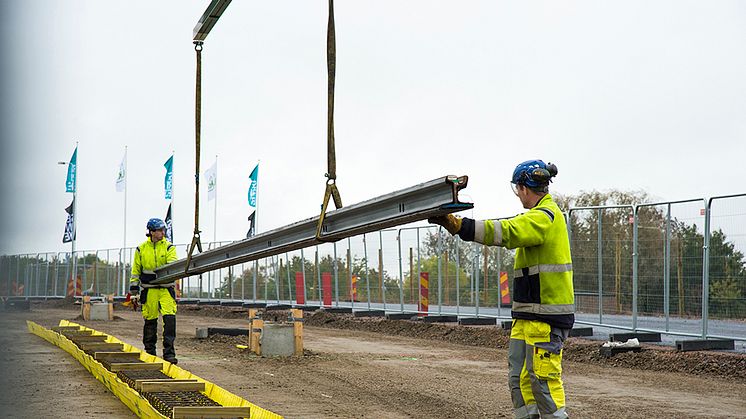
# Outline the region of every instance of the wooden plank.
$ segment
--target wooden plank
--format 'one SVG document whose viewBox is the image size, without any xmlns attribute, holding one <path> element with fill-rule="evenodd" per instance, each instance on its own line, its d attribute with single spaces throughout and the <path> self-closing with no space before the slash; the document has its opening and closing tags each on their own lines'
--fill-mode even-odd
<svg viewBox="0 0 746 419">
<path fill-rule="evenodd" d="M 173 419 L 189 419 L 212 418 L 234 418 L 238 417 L 243 418 L 250 418 L 250 409 L 248 406 L 244 407 L 207 406 L 175 406 L 173 409 Z"/>
<path fill-rule="evenodd" d="M 94 354 L 94 359 L 98 360 L 112 357 L 123 358 L 130 358 L 133 360 L 140 360 L 140 352 L 124 352 L 100 351 L 96 351 Z"/>
<path fill-rule="evenodd" d="M 141 392 L 171 392 L 194 391 L 205 391 L 205 382 L 187 382 L 165 381 L 160 382 L 146 381 L 141 383 L 140 388 Z"/>
<path fill-rule="evenodd" d="M 88 336 L 92 335 L 92 331 L 90 330 L 64 330 L 60 332 L 60 333 L 67 337 L 84 336 Z"/>
<path fill-rule="evenodd" d="M 134 388 L 138 391 L 141 391 L 141 387 L 142 383 L 147 382 L 197 382 L 197 380 L 195 379 L 173 379 L 167 378 L 169 379 L 143 379 L 135 380 Z"/>
<path fill-rule="evenodd" d="M 163 363 L 112 363 L 110 370 L 114 372 L 125 370 L 163 370 Z"/>
<path fill-rule="evenodd" d="M 66 331 L 77 331 L 81 330 L 79 326 L 55 326 L 57 327 L 52 327 L 50 330 L 57 332 Z"/>
<path fill-rule="evenodd" d="M 303 357 L 303 310 L 299 309 L 292 309 L 291 312 L 294 319 L 293 323 L 294 325 L 294 355 Z"/>
<path fill-rule="evenodd" d="M 81 343 L 79 346 L 81 350 L 86 351 L 92 350 L 95 351 L 110 351 L 123 350 L 123 344 L 119 343 L 110 343 L 93 342 L 89 343 Z"/>
<path fill-rule="evenodd" d="M 84 343 L 88 343 L 103 342 L 107 339 L 107 335 L 83 335 L 79 336 L 75 336 L 69 337 L 72 341 L 79 344 Z"/>
</svg>

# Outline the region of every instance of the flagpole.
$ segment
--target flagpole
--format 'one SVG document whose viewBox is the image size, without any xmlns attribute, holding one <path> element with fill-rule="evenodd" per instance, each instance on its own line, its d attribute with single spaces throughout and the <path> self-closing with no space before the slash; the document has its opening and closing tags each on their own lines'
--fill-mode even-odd
<svg viewBox="0 0 746 419">
<path fill-rule="evenodd" d="M 214 207 L 214 236 L 213 243 L 217 242 L 217 195 L 218 197 L 217 190 L 217 181 L 216 177 L 217 173 L 217 165 L 218 155 L 216 155 L 215 158 L 215 168 L 216 172 L 215 175 L 214 198 L 215 196 L 214 202 L 215 200 Z"/>
<path fill-rule="evenodd" d="M 256 191 L 257 200 L 255 201 L 256 207 L 255 205 L 254 225 L 253 224 L 254 230 L 254 235 L 258 234 L 258 222 L 257 224 L 258 216 L 258 172 L 257 174 L 256 187 Z M 257 160 L 257 171 L 261 160 Z"/>
<path fill-rule="evenodd" d="M 76 155 L 74 184 L 73 191 L 73 217 L 71 251 L 73 260 L 72 267 L 72 281 L 74 289 L 73 299 L 78 292 L 77 287 L 77 268 L 76 247 L 77 225 L 77 220 L 78 216 L 77 209 L 77 198 L 76 200 L 77 192 L 78 167 L 78 159 L 77 155 L 78 143 L 76 140 L 75 156 Z"/>
<path fill-rule="evenodd" d="M 122 256 L 122 294 L 124 294 L 125 287 L 126 281 L 126 256 L 127 216 L 127 180 L 128 176 L 127 171 L 127 146 L 125 146 L 124 167 L 124 222 Z"/>
</svg>

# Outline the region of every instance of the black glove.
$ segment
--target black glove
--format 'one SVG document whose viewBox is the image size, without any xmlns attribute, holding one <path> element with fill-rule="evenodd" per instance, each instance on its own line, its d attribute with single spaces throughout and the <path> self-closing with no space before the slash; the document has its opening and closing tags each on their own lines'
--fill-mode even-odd
<svg viewBox="0 0 746 419">
<path fill-rule="evenodd" d="M 140 294 L 140 286 L 138 285 L 131 285 L 129 289 L 129 292 L 131 296 L 136 296 Z"/>
</svg>

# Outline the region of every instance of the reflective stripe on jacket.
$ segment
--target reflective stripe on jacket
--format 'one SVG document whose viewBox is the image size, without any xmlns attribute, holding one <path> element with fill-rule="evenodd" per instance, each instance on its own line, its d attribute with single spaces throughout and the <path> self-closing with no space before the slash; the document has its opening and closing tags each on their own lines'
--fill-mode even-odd
<svg viewBox="0 0 746 419">
<path fill-rule="evenodd" d="M 139 285 L 145 288 L 153 287 L 147 283 L 155 277 L 154 271 L 159 267 L 177 260 L 176 247 L 165 239 L 163 239 L 156 243 L 149 239 L 136 248 L 133 260 L 131 274 L 130 285 Z M 158 287 L 170 287 L 174 286 L 174 282 L 164 284 L 159 284 Z"/>
<path fill-rule="evenodd" d="M 458 233 L 462 239 L 479 242 L 488 245 L 497 245 L 516 250 L 514 269 L 512 317 L 517 319 L 540 320 L 559 328 L 571 328 L 574 322 L 574 297 L 572 264 L 569 241 L 565 219 L 561 211 L 550 195 L 546 194 L 535 207 L 524 213 L 512 218 L 498 221 L 488 220 L 475 221 L 467 218 L 463 219 L 461 229 Z"/>
</svg>

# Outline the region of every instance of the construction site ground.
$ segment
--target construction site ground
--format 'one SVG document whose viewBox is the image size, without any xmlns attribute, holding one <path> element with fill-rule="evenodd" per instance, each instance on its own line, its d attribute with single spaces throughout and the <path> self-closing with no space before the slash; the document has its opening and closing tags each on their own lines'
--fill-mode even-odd
<svg viewBox="0 0 746 419">
<path fill-rule="evenodd" d="M 195 339 L 196 327 L 249 327 L 244 309 L 179 306 L 177 352 L 182 367 L 250 401 L 289 418 L 444 418 L 513 417 L 507 383 L 507 333 L 494 327 L 471 327 L 359 318 L 325 313 L 307 314 L 304 333 L 306 354 L 303 358 L 275 359 L 261 358 L 235 346 L 247 343 L 244 337 L 215 336 L 202 340 Z M 567 342 L 564 370 L 569 412 L 573 418 L 704 418 L 744 417 L 746 410 L 746 355 L 722 352 L 699 352 L 677 353 L 671 349 L 647 346 L 639 353 L 625 353 L 608 359 L 598 355 L 599 342 L 573 338 Z M 66 352 L 27 332 L 25 320 L 32 320 L 49 328 L 63 319 L 74 320 L 142 348 L 142 319 L 139 313 L 117 308 L 115 321 L 79 321 L 77 307 L 60 301 L 34 304 L 30 312 L 0 312 L 0 411 L 3 417 L 24 418 L 49 417 L 122 418 L 135 416 Z"/>
</svg>

